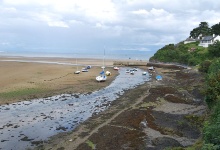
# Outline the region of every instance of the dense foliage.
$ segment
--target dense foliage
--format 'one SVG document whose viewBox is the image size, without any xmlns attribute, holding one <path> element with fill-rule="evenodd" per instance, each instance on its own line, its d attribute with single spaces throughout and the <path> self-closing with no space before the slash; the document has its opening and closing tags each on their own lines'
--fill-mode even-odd
<svg viewBox="0 0 220 150">
<path fill-rule="evenodd" d="M 211 145 L 212 149 L 220 149 L 220 135 L 219 137 L 220 129 L 220 58 L 214 59 L 208 70 L 206 82 L 207 82 L 206 95 L 206 101 L 208 105 L 212 112 L 211 115 L 210 120 L 205 123 L 203 134 L 204 134 L 204 147 L 208 146 L 210 147 Z"/>
<path fill-rule="evenodd" d="M 167 45 L 162 48 L 155 53 L 153 57 L 150 58 L 150 61 L 155 62 L 166 62 L 179 63 L 187 65 L 199 65 L 199 71 L 206 73 L 206 77 L 205 94 L 205 99 L 210 109 L 210 115 L 209 119 L 205 122 L 203 130 L 203 144 L 202 149 L 207 150 L 220 150 L 220 41 L 216 41 L 213 45 L 209 45 L 209 48 L 204 48 L 197 45 L 200 43 L 196 42 L 187 44 L 180 43 L 176 45 L 172 44 Z M 190 36 L 197 38 L 200 34 L 205 35 L 209 35 L 213 34 L 220 35 L 220 23 L 213 25 L 210 29 L 207 22 L 201 22 L 199 26 L 190 32 Z"/>
<path fill-rule="evenodd" d="M 194 28 L 190 33 L 190 36 L 193 38 L 198 38 L 199 35 L 206 36 L 214 34 L 216 35 L 220 35 L 220 23 L 213 25 L 210 29 L 208 23 L 206 22 L 201 22 L 198 27 Z"/>
<path fill-rule="evenodd" d="M 200 63 L 206 59 L 208 55 L 207 50 L 206 48 L 200 47 L 198 45 L 199 43 L 197 42 L 193 43 L 185 44 L 182 42 L 176 45 L 172 44 L 170 44 L 165 46 L 156 52 L 153 57 L 150 58 L 150 61 L 153 62 L 170 62 L 183 64 L 188 65 L 196 65 Z"/>
<path fill-rule="evenodd" d="M 209 27 L 208 23 L 206 22 L 201 22 L 199 25 L 199 27 L 195 28 L 190 32 L 190 36 L 194 38 L 197 38 L 200 34 L 204 36 L 210 35 L 212 32 L 210 31 L 212 31 Z"/>
<path fill-rule="evenodd" d="M 211 45 L 209 45 L 208 49 L 210 56 L 210 58 L 213 58 L 220 57 L 220 41 L 215 41 L 215 43 Z"/>
<path fill-rule="evenodd" d="M 220 95 L 220 58 L 219 58 L 215 60 L 214 60 L 210 66 L 208 70 L 207 76 L 206 79 L 206 86 L 207 84 L 206 91 L 206 101 L 208 105 L 208 106 L 212 107 L 214 104 L 215 106 L 215 104 L 217 100 Z"/>
<path fill-rule="evenodd" d="M 213 34 L 220 35 L 220 23 L 219 23 L 217 24 L 216 24 L 211 27 L 211 31 Z"/>
</svg>

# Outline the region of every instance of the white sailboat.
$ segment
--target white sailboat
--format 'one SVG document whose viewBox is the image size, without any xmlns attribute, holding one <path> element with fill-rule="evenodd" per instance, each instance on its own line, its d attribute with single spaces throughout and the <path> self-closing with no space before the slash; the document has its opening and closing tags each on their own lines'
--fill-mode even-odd
<svg viewBox="0 0 220 150">
<path fill-rule="evenodd" d="M 77 58 L 76 59 L 77 70 L 73 73 L 75 74 L 79 74 L 80 72 L 78 69 Z"/>
<path fill-rule="evenodd" d="M 107 80 L 107 76 L 105 74 L 105 69 L 104 71 L 105 67 L 105 61 L 104 63 L 105 59 L 105 49 L 104 51 L 103 64 L 104 65 L 100 68 L 102 68 L 102 72 L 100 72 L 100 75 L 96 77 L 96 80 L 99 82 L 103 82 Z"/>
</svg>

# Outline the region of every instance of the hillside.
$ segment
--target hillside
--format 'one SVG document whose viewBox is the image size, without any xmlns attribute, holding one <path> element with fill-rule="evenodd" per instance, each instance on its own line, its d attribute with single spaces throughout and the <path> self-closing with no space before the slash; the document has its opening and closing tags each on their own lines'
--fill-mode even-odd
<svg viewBox="0 0 220 150">
<path fill-rule="evenodd" d="M 199 45 L 199 42 L 197 42 L 185 44 L 182 42 L 181 42 L 177 44 L 176 45 L 172 44 L 167 45 L 157 51 L 154 55 L 154 56 L 150 58 L 150 62 L 164 62 L 168 63 L 172 62 L 173 63 L 177 63 L 187 65 L 197 65 L 203 61 L 208 57 L 208 48 L 205 48 L 201 46 L 197 46 Z"/>
<path fill-rule="evenodd" d="M 211 43 L 207 48 L 199 46 L 199 42 L 195 42 L 186 44 L 185 45 L 183 41 L 177 44 L 170 44 L 165 46 L 157 51 L 154 56 L 150 58 L 149 62 L 176 63 L 193 66 L 198 66 L 199 71 L 205 76 L 205 82 L 201 86 L 205 88 L 203 94 L 204 92 L 204 99 L 210 110 L 208 116 L 203 124 L 202 135 L 203 135 L 200 149 L 216 150 L 220 149 L 220 135 L 219 137 L 220 129 L 220 40 L 213 41 L 212 45 Z M 210 29 L 207 22 L 201 22 L 199 26 L 190 32 L 190 37 L 194 38 L 198 38 L 200 36 L 204 36 L 203 39 L 208 35 L 220 35 L 220 23 L 213 25 Z M 190 149 L 194 149 L 193 147 Z"/>
</svg>

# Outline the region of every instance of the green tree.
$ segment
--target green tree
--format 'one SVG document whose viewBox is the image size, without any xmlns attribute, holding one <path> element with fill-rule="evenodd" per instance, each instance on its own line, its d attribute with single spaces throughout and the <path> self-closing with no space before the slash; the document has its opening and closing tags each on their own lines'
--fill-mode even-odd
<svg viewBox="0 0 220 150">
<path fill-rule="evenodd" d="M 209 107 L 211 107 L 215 104 L 217 100 L 220 95 L 220 58 L 214 60 L 213 61 L 208 70 L 208 72 L 206 82 L 206 101 Z"/>
<path fill-rule="evenodd" d="M 197 38 L 200 34 L 199 27 L 196 28 L 195 28 L 190 32 L 190 36 L 194 38 Z"/>
<path fill-rule="evenodd" d="M 219 23 L 212 26 L 211 29 L 212 33 L 218 35 L 220 35 L 220 21 Z"/>
<path fill-rule="evenodd" d="M 211 28 L 210 30 L 209 26 L 207 22 L 201 22 L 199 25 L 199 27 L 195 28 L 190 32 L 190 36 L 194 38 L 196 38 L 201 34 L 203 35 L 201 36 L 206 36 L 211 34 Z"/>
<path fill-rule="evenodd" d="M 208 73 L 209 66 L 211 65 L 211 61 L 210 60 L 207 60 L 203 61 L 201 64 L 200 62 L 199 68 L 200 73 L 201 72 Z"/>
<path fill-rule="evenodd" d="M 209 26 L 207 22 L 201 22 L 199 25 L 200 33 L 204 36 L 210 35 L 211 33 L 211 28 L 210 30 Z"/>
</svg>

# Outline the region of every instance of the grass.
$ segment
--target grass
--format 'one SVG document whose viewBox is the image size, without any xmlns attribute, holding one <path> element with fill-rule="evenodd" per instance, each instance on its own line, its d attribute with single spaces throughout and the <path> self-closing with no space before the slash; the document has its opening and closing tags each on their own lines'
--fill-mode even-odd
<svg viewBox="0 0 220 150">
<path fill-rule="evenodd" d="M 85 143 L 89 144 L 87 145 L 93 149 L 91 150 L 95 150 L 96 145 L 91 141 L 89 140 Z"/>
<path fill-rule="evenodd" d="M 161 105 L 167 101 L 163 100 L 165 99 L 163 98 L 158 97 L 157 101 L 153 102 L 145 102 L 137 106 L 136 108 L 147 108 L 153 106 L 154 107 L 160 105 Z"/>
<path fill-rule="evenodd" d="M 0 93 L 0 97 L 3 99 L 10 99 L 14 98 L 27 96 L 32 95 L 43 92 L 43 89 L 37 88 L 27 88 L 23 89 L 20 89 L 13 91 L 6 92 Z"/>
</svg>

